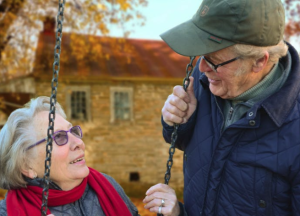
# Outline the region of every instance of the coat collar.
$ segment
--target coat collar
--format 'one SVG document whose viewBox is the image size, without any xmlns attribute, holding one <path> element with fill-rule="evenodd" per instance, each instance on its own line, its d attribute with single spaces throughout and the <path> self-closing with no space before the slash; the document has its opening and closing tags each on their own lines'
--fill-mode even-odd
<svg viewBox="0 0 300 216">
<path fill-rule="evenodd" d="M 299 96 L 300 86 L 300 75 L 299 60 L 299 56 L 297 52 L 293 46 L 287 43 L 291 57 L 292 62 L 291 63 L 291 69 L 290 74 L 282 88 L 277 92 L 269 97 L 269 98 L 262 102 L 262 106 L 277 126 L 280 127 L 284 122 L 287 116 L 291 111 L 294 106 L 298 96 Z"/>
</svg>

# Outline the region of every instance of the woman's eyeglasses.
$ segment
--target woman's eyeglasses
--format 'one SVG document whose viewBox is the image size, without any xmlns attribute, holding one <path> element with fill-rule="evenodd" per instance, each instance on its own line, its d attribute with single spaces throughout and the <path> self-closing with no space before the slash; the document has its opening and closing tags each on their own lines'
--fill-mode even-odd
<svg viewBox="0 0 300 216">
<path fill-rule="evenodd" d="M 62 130 L 58 131 L 55 132 L 52 137 L 55 142 L 58 146 L 61 146 L 67 144 L 68 140 L 68 132 L 69 132 L 76 137 L 82 139 L 83 135 L 82 136 L 82 131 L 80 127 L 81 126 L 74 126 L 67 131 Z M 48 139 L 46 138 L 43 139 L 30 146 L 25 149 L 28 150 L 46 141 Z"/>
<path fill-rule="evenodd" d="M 232 59 L 216 65 L 213 63 L 208 59 L 204 56 L 202 56 L 202 57 L 208 65 L 213 71 L 217 73 L 218 72 L 217 69 L 221 66 L 228 64 L 240 58 L 241 57 L 237 57 Z"/>
</svg>

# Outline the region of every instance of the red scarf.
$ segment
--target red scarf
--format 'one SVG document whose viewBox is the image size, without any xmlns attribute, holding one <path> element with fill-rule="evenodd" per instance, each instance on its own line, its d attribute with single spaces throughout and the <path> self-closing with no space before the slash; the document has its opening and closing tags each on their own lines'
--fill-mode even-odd
<svg viewBox="0 0 300 216">
<path fill-rule="evenodd" d="M 67 204 L 72 203 L 81 198 L 85 190 L 87 182 L 96 193 L 100 204 L 106 216 L 132 216 L 126 205 L 116 190 L 104 176 L 96 170 L 89 168 L 90 172 L 80 185 L 69 191 L 64 191 L 49 189 L 48 206 L 58 206 Z M 28 186 L 27 188 L 23 188 L 15 190 L 9 190 L 6 198 L 7 210 L 8 216 L 26 216 L 39 215 L 41 214 L 42 196 L 42 188 L 35 186 Z M 51 214 L 49 208 L 46 215 Z"/>
</svg>

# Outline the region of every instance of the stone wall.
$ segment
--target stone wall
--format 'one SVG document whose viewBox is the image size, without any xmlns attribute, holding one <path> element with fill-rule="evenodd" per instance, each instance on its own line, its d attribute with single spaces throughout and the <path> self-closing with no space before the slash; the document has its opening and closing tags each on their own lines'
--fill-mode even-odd
<svg viewBox="0 0 300 216">
<path fill-rule="evenodd" d="M 26 77 L 24 78 L 18 78 L 11 80 L 6 83 L 1 83 L 0 88 L 0 92 L 7 92 L 12 93 L 16 92 L 23 93 L 28 93 L 35 94 L 35 82 L 33 77 Z"/>
<path fill-rule="evenodd" d="M 161 117 L 161 110 L 166 99 L 172 91 L 174 85 L 179 83 L 175 83 L 165 84 L 163 83 L 128 81 L 109 82 L 82 84 L 85 86 L 89 84 L 91 93 L 91 121 L 87 122 L 78 122 L 72 121 L 73 126 L 78 124 L 82 126 L 86 148 L 86 160 L 88 165 L 115 178 L 124 188 L 127 193 L 132 196 L 142 196 L 149 187 L 157 183 L 163 183 L 166 169 L 166 163 L 168 158 L 169 146 L 164 140 L 162 136 Z M 110 87 L 118 87 L 120 86 L 133 88 L 133 121 L 120 121 L 110 122 L 111 111 L 110 104 Z M 179 195 L 181 195 L 183 186 L 182 163 L 182 151 L 176 150 L 174 157 L 174 164 L 172 170 L 172 176 L 169 184 L 177 190 Z M 60 82 L 58 90 L 58 101 L 66 111 L 67 105 L 65 97 L 70 86 L 80 88 L 81 84 L 78 83 L 66 83 Z M 50 84 L 38 81 L 36 84 L 36 91 L 37 95 L 49 95 L 50 91 Z M 139 173 L 140 181 L 130 181 L 130 173 Z"/>
</svg>

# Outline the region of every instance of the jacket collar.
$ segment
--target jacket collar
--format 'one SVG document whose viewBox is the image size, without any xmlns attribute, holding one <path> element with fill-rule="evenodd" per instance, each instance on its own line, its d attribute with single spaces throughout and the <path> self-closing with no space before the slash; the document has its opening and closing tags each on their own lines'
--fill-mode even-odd
<svg viewBox="0 0 300 216">
<path fill-rule="evenodd" d="M 279 127 L 284 123 L 285 119 L 293 107 L 297 98 L 299 94 L 300 88 L 300 75 L 299 56 L 297 52 L 294 47 L 290 44 L 286 42 L 289 48 L 288 50 L 291 56 L 291 70 L 289 75 L 285 83 L 280 90 L 272 95 L 266 99 L 254 105 L 248 112 L 252 111 L 255 115 L 252 116 L 252 119 L 255 118 L 257 111 L 262 106 L 266 111 L 275 124 Z M 204 88 L 209 88 L 209 83 L 208 79 L 203 72 L 200 76 L 199 80 L 203 87 Z M 289 57 L 285 56 L 281 61 L 287 61 Z M 199 68 L 200 58 L 196 67 Z M 280 103 L 277 102 L 280 101 Z"/>
<path fill-rule="evenodd" d="M 296 100 L 299 95 L 300 87 L 300 73 L 299 60 L 299 56 L 297 52 L 293 46 L 287 43 L 292 60 L 291 65 L 291 70 L 288 78 L 283 86 L 279 91 L 272 95 L 266 100 L 262 102 L 262 106 L 277 126 L 280 127 L 284 123 L 285 119 L 295 104 Z"/>
</svg>

